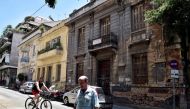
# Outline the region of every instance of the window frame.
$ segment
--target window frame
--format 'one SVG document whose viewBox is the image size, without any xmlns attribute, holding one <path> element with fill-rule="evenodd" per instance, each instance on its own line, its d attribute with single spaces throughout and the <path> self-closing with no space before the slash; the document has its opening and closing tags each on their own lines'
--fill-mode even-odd
<svg viewBox="0 0 190 109">
<path fill-rule="evenodd" d="M 101 38 L 103 36 L 109 35 L 111 31 L 111 20 L 110 16 L 106 16 L 108 17 L 105 17 L 101 19 L 100 20 L 100 34 Z"/>
</svg>

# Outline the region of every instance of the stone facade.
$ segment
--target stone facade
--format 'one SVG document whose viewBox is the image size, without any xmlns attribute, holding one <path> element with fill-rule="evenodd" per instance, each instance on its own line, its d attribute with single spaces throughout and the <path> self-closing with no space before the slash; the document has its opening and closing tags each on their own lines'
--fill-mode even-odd
<svg viewBox="0 0 190 109">
<path fill-rule="evenodd" d="M 68 45 L 67 82 L 66 89 L 71 89 L 77 85 L 77 80 L 80 75 L 87 75 L 91 85 L 96 85 L 102 87 L 105 93 L 113 95 L 115 103 L 121 103 L 156 107 L 171 108 L 172 104 L 172 79 L 170 75 L 170 60 L 176 60 L 179 64 L 178 69 L 180 73 L 179 79 L 177 79 L 176 85 L 180 87 L 183 83 L 183 79 L 180 49 L 179 43 L 172 46 L 167 46 L 165 42 L 164 30 L 161 25 L 151 25 L 144 22 L 143 11 L 150 7 L 149 2 L 142 0 L 94 0 L 72 13 L 66 24 L 69 28 Z M 183 88 L 176 88 L 176 94 L 177 98 L 176 103 L 178 107 L 180 103 L 180 95 L 183 94 Z M 102 35 L 102 31 L 108 26 L 109 34 Z M 83 30 L 81 34 L 81 29 Z"/>
</svg>

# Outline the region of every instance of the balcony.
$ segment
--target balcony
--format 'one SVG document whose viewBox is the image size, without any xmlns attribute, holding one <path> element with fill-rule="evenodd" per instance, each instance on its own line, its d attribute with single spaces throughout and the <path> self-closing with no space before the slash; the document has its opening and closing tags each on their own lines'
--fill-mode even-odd
<svg viewBox="0 0 190 109">
<path fill-rule="evenodd" d="M 8 50 L 8 49 L 11 44 L 11 42 L 9 41 L 5 42 L 0 48 L 0 53 L 2 53 L 6 50 Z"/>
<path fill-rule="evenodd" d="M 52 50 L 42 53 L 43 54 L 38 54 L 38 59 L 41 60 L 49 58 L 51 58 L 58 55 L 62 55 L 62 49 L 56 49 L 58 48 Z"/>
<path fill-rule="evenodd" d="M 147 33 L 145 29 L 141 29 L 143 30 L 139 30 L 131 33 L 131 37 L 130 46 L 136 44 L 142 43 L 149 42 L 150 38 L 150 35 L 151 37 L 152 33 Z"/>
<path fill-rule="evenodd" d="M 112 50 L 110 51 L 117 49 L 118 42 L 117 37 L 117 36 L 112 33 L 111 34 L 103 36 L 102 37 L 90 40 L 89 40 L 88 44 L 88 48 L 90 53 L 96 52 L 104 50 Z"/>
<path fill-rule="evenodd" d="M 26 57 L 22 57 L 20 61 L 26 63 L 30 62 L 29 61 L 29 57 L 27 55 Z"/>
<path fill-rule="evenodd" d="M 36 57 L 40 60 L 41 60 L 53 57 L 59 55 L 61 55 L 63 50 L 60 42 L 56 43 L 53 47 L 47 47 L 43 49 L 38 52 L 38 57 Z"/>
</svg>

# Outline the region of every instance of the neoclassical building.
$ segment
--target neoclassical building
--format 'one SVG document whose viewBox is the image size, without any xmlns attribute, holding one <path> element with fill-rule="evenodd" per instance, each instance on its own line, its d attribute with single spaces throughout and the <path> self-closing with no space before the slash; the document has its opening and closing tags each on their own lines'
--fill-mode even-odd
<svg viewBox="0 0 190 109">
<path fill-rule="evenodd" d="M 144 14 L 146 9 L 151 9 L 152 5 L 146 0 L 91 0 L 90 2 L 77 10 L 74 10 L 71 14 L 66 24 L 69 28 L 68 37 L 68 46 L 67 69 L 67 81 L 66 88 L 69 89 L 78 85 L 78 77 L 82 75 L 87 75 L 89 79 L 90 84 L 99 86 L 103 88 L 105 94 L 115 96 L 114 102 L 143 105 L 158 107 L 171 108 L 166 106 L 172 106 L 170 101 L 172 97 L 172 79 L 170 75 L 170 71 L 171 69 L 168 63 L 172 60 L 176 60 L 179 64 L 178 69 L 180 73 L 180 77 L 177 80 L 177 85 L 183 84 L 183 78 L 179 40 L 173 46 L 167 46 L 163 26 L 156 24 L 152 25 L 145 22 Z M 176 96 L 180 96 L 178 104 L 182 103 L 183 99 L 180 98 L 183 93 L 183 89 L 177 89 Z"/>
</svg>

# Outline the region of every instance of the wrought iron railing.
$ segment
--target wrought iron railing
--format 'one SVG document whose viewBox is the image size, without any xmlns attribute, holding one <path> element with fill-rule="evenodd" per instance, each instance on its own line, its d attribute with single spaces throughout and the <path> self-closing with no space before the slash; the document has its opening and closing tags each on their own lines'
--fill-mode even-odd
<svg viewBox="0 0 190 109">
<path fill-rule="evenodd" d="M 88 43 L 88 49 L 93 49 L 105 46 L 109 45 L 113 47 L 117 47 L 118 42 L 117 37 L 114 33 L 110 33 L 110 34 L 102 36 L 98 38 L 89 40 Z"/>
</svg>

